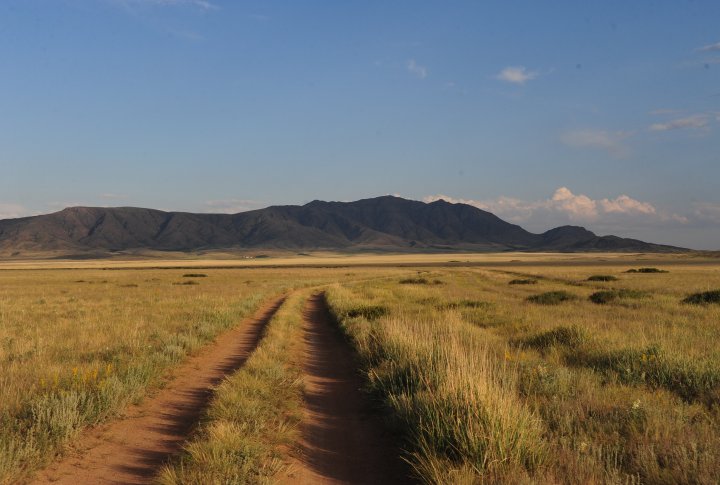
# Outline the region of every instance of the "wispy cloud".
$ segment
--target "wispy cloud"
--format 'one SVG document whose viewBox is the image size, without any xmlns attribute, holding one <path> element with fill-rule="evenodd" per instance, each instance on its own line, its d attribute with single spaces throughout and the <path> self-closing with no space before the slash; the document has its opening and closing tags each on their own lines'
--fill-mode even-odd
<svg viewBox="0 0 720 485">
<path fill-rule="evenodd" d="M 567 146 L 582 148 L 588 148 L 605 150 L 614 156 L 624 156 L 627 152 L 627 148 L 622 142 L 633 134 L 625 131 L 612 131 L 593 129 L 583 129 L 581 130 L 573 130 L 562 133 L 560 137 L 560 141 Z"/>
<path fill-rule="evenodd" d="M 206 201 L 200 210 L 201 212 L 220 213 L 233 214 L 247 211 L 263 207 L 263 203 L 260 201 L 249 199 L 244 199 L 230 198 L 228 199 L 212 200 Z"/>
<path fill-rule="evenodd" d="M 508 66 L 499 72 L 495 77 L 499 80 L 515 84 L 522 85 L 529 81 L 538 77 L 539 73 L 536 71 L 529 71 L 525 66 Z"/>
<path fill-rule="evenodd" d="M 715 43 L 703 46 L 697 49 L 698 51 L 705 52 L 720 51 L 720 42 L 716 42 L 718 43 Z"/>
<path fill-rule="evenodd" d="M 13 203 L 0 203 L 0 219 L 5 219 L 16 218 L 31 215 L 31 211 L 19 204 Z"/>
<path fill-rule="evenodd" d="M 683 129 L 702 129 L 707 127 L 711 121 L 711 117 L 706 114 L 696 114 L 689 116 L 675 119 L 664 122 L 652 124 L 648 129 L 656 132 Z"/>
<path fill-rule="evenodd" d="M 120 200 L 125 199 L 128 197 L 126 195 L 114 193 L 104 193 L 99 195 L 100 199 L 113 200 Z"/>
<path fill-rule="evenodd" d="M 411 59 L 406 62 L 406 67 L 409 72 L 419 78 L 422 79 L 426 78 L 428 74 L 428 68 L 417 63 L 415 59 Z"/>
</svg>

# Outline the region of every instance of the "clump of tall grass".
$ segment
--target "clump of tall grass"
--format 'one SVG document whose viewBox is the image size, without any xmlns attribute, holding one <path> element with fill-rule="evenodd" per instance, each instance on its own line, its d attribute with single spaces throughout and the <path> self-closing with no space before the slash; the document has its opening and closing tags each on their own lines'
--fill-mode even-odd
<svg viewBox="0 0 720 485">
<path fill-rule="evenodd" d="M 577 326 L 560 326 L 551 330 L 537 334 L 524 340 L 524 344 L 537 349 L 544 350 L 557 345 L 571 347 L 577 347 L 583 344 L 587 341 L 587 335 L 584 330 Z"/>
<path fill-rule="evenodd" d="M 389 310 L 386 306 L 367 304 L 362 304 L 345 310 L 344 316 L 348 318 L 364 318 L 368 320 L 374 320 L 388 314 Z"/>
<path fill-rule="evenodd" d="M 436 279 L 430 279 L 423 277 L 418 277 L 416 278 L 405 278 L 400 280 L 399 283 L 402 284 L 427 285 L 442 285 L 443 281 Z"/>
<path fill-rule="evenodd" d="M 624 272 L 629 273 L 666 273 L 670 272 L 668 270 L 664 270 L 652 267 L 641 267 L 643 268 L 631 269 L 630 269 Z"/>
<path fill-rule="evenodd" d="M 683 303 L 690 304 L 720 304 L 720 290 L 712 290 L 714 291 L 709 291 L 697 293 L 692 294 L 683 299 Z"/>
<path fill-rule="evenodd" d="M 588 276 L 587 281 L 598 282 L 606 282 L 617 281 L 618 279 L 617 277 L 610 275 L 593 275 L 589 277 Z"/>
<path fill-rule="evenodd" d="M 645 348 L 627 348 L 612 350 L 593 348 L 580 349 L 567 355 L 565 360 L 574 365 L 583 365 L 601 373 L 612 374 L 624 383 L 634 385 L 646 385 L 652 388 L 663 388 L 674 393 L 689 402 L 698 401 L 711 406 L 716 405 L 720 396 L 720 367 L 714 362 L 707 360 L 700 361 L 681 357 L 670 357 L 657 346 L 649 346 Z"/>
<path fill-rule="evenodd" d="M 569 301 L 577 300 L 577 296 L 573 294 L 563 290 L 557 290 L 543 293 L 536 295 L 531 296 L 527 298 L 528 302 L 544 305 L 554 305 Z"/>
<path fill-rule="evenodd" d="M 328 292 L 328 301 L 332 312 L 355 345 L 363 361 L 371 390 L 383 399 L 388 407 L 393 424 L 404 436 L 409 461 L 420 479 L 427 483 L 445 483 L 470 476 L 474 481 L 497 479 L 509 475 L 530 477 L 546 459 L 546 451 L 542 443 L 543 428 L 541 422 L 515 398 L 513 370 L 497 360 L 485 342 L 452 310 L 435 319 L 390 314 L 373 324 L 362 320 L 342 318 L 348 308 L 358 305 L 357 296 L 344 288 L 334 287 Z"/>
<path fill-rule="evenodd" d="M 510 280 L 508 284 L 513 285 L 526 285 L 537 284 L 539 280 L 535 279 L 512 279 L 514 280 Z"/>
<path fill-rule="evenodd" d="M 296 293 L 289 298 L 269 323 L 262 340 L 245 365 L 221 384 L 204 416 L 195 437 L 187 443 L 183 454 L 171 464 L 163 468 L 158 478 L 159 483 L 168 485 L 208 483 L 231 484 L 269 483 L 287 461 L 288 450 L 298 439 L 302 405 L 302 385 L 300 373 L 302 308 L 306 294 Z"/>
<path fill-rule="evenodd" d="M 441 303 L 436 305 L 436 308 L 441 310 L 464 309 L 487 309 L 493 306 L 491 303 L 484 301 L 469 299 L 465 298 L 460 300 Z"/>
</svg>

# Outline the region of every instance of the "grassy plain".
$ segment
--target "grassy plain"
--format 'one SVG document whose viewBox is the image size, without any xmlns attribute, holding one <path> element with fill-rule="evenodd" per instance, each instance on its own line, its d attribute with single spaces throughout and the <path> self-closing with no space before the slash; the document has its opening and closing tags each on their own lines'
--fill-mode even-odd
<svg viewBox="0 0 720 485">
<path fill-rule="evenodd" d="M 123 408 L 161 384 L 166 371 L 276 295 L 307 287 L 326 289 L 332 312 L 360 355 L 369 390 L 387 414 L 419 479 L 427 483 L 496 481 L 570 483 L 715 483 L 720 473 L 720 350 L 717 339 L 720 305 L 683 303 L 690 294 L 720 289 L 720 261 L 667 255 L 502 255 L 314 255 L 250 261 L 83 261 L 0 263 L 0 483 L 22 479 L 61 451 L 83 428 L 122 413 Z M 299 385 L 296 381 L 298 324 L 303 292 L 296 293 L 274 318 L 255 355 L 220 387 L 196 436 L 188 442 L 187 453 L 160 475 L 164 483 L 248 481 L 268 479 L 283 465 L 281 452 L 296 436 Z M 546 304 L 531 297 L 563 291 L 572 298 Z M 658 266 L 668 273 L 626 273 L 630 268 Z M 267 394 L 281 386 L 289 393 Z M 612 295 L 590 299 L 601 291 Z"/>
<path fill-rule="evenodd" d="M 624 273 L 632 266 L 582 266 L 498 268 L 419 271 L 418 277 L 403 285 L 403 280 L 336 285 L 329 290 L 329 304 L 362 356 L 371 390 L 384 401 L 398 430 L 404 435 L 407 458 L 424 482 L 435 483 L 475 483 L 479 481 L 562 483 L 716 483 L 720 471 L 720 347 L 717 340 L 720 304 L 691 305 L 682 301 L 688 294 L 720 287 L 720 266 L 666 266 L 668 273 Z M 606 304 L 595 304 L 589 297 L 599 291 L 616 291 L 633 297 L 620 297 Z M 537 299 L 533 296 L 561 293 L 569 295 L 568 299 Z M 616 281 L 587 281 L 593 275 L 613 275 Z M 536 280 L 536 284 L 508 284 L 517 279 Z"/>
<path fill-rule="evenodd" d="M 221 332 L 237 324 L 272 297 L 294 289 L 348 278 L 346 269 L 289 271 L 281 269 L 213 269 L 198 271 L 178 269 L 71 269 L 40 269 L 37 263 L 34 269 L 0 271 L 0 473 L 0 483 L 16 482 L 49 461 L 86 426 L 96 424 L 120 413 L 127 405 L 140 400 L 150 390 L 160 385 L 167 370 L 198 350 Z M 378 277 L 378 270 L 359 269 L 350 275 L 355 278 Z"/>
</svg>

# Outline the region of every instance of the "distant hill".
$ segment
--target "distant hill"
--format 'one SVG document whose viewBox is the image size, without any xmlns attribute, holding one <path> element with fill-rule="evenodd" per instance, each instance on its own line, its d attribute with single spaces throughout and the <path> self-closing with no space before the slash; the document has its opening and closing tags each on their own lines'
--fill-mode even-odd
<svg viewBox="0 0 720 485">
<path fill-rule="evenodd" d="M 555 251 L 566 252 L 593 251 L 674 252 L 682 249 L 613 236 L 598 236 L 582 227 L 564 226 L 539 234 L 533 234 L 490 213 L 465 204 L 453 204 L 442 200 L 426 203 L 388 196 L 350 202 L 332 202 L 314 201 L 302 206 L 276 206 L 235 214 L 200 214 L 127 207 L 111 208 L 73 207 L 51 214 L 14 219 L 0 220 L 0 254 L 7 255 L 18 253 L 42 251 L 87 252 L 97 253 L 145 249 L 175 251 L 239 248 L 278 249 L 371 249 L 402 250 Z"/>
</svg>

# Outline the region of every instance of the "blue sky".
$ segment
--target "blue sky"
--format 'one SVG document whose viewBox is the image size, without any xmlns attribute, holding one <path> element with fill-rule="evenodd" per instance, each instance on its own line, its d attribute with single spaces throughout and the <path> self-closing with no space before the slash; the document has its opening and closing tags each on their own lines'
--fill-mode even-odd
<svg viewBox="0 0 720 485">
<path fill-rule="evenodd" d="M 438 197 L 474 204 L 536 232 L 571 222 L 595 231 L 699 248 L 720 249 L 720 1 L 482 1 L 365 1 L 93 0 L 3 0 L 0 13 L 0 218 L 54 211 L 69 205 L 137 206 L 205 212 L 232 212 L 276 204 L 304 203 L 313 199 L 349 200 L 387 194 L 428 201 Z"/>
</svg>

